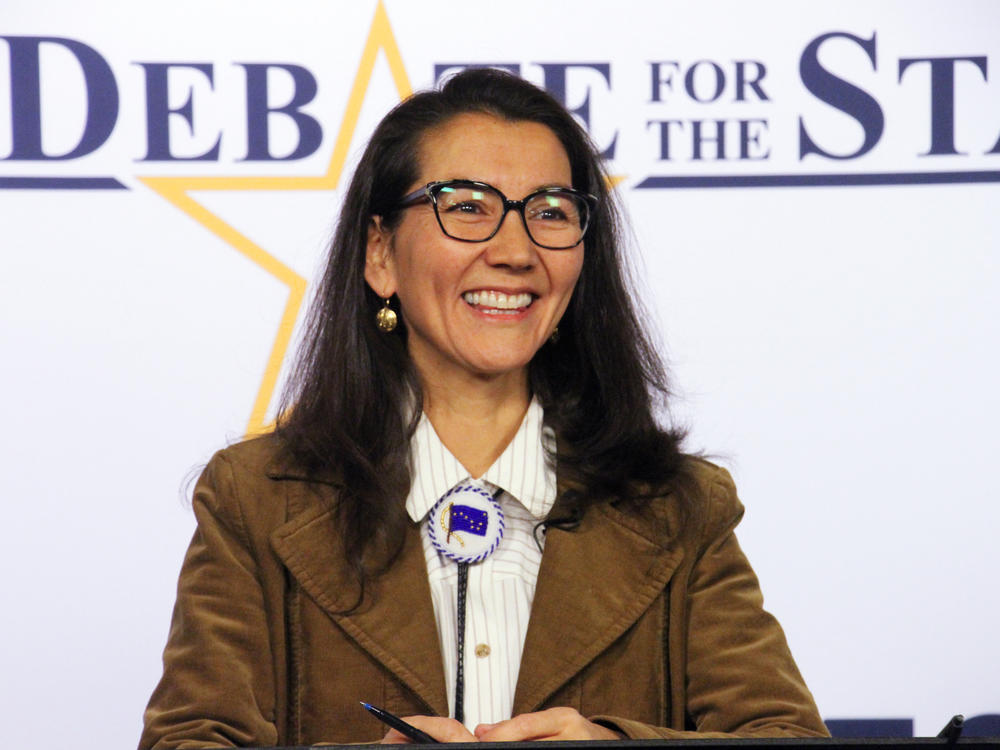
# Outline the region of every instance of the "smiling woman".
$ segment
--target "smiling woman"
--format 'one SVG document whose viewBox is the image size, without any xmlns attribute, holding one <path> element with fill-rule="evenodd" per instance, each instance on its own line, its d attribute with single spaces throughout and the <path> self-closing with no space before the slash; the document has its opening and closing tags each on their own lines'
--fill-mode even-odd
<svg viewBox="0 0 1000 750">
<path fill-rule="evenodd" d="M 512 424 L 499 425 L 501 433 L 517 427 L 530 399 L 526 366 L 559 324 L 584 264 L 583 231 L 577 218 L 568 247 L 557 250 L 540 247 L 528 232 L 529 226 L 549 221 L 560 228 L 534 230 L 538 234 L 560 236 L 566 232 L 565 211 L 553 218 L 539 219 L 536 212 L 521 222 L 506 220 L 500 189 L 514 195 L 527 195 L 545 186 L 560 186 L 566 196 L 574 196 L 569 160 L 559 140 L 547 126 L 528 121 L 508 121 L 489 114 L 460 114 L 424 134 L 418 148 L 419 184 L 445 177 L 473 176 L 489 184 L 478 190 L 447 182 L 431 193 L 435 200 L 406 207 L 391 231 L 376 216 L 370 229 L 365 276 L 372 289 L 382 298 L 397 296 L 407 330 L 407 350 L 419 375 L 425 398 L 424 408 L 438 432 L 449 431 L 432 412 L 446 394 L 476 397 L 484 385 L 491 392 L 489 399 L 512 400 Z M 504 447 L 491 438 L 478 447 L 485 455 L 455 455 L 476 477 L 486 470 Z M 483 402 L 483 413 L 464 418 L 483 419 L 495 433 L 496 405 Z M 464 440 L 460 452 L 471 454 L 477 441 Z M 453 429 L 464 431 L 474 425 L 455 425 Z M 442 198 L 440 188 L 449 190 Z"/>
<path fill-rule="evenodd" d="M 352 182 L 276 431 L 217 453 L 197 485 L 193 501 L 199 524 L 185 562 L 161 681 L 147 709 L 141 747 L 260 746 L 407 740 L 363 712 L 358 701 L 373 700 L 440 741 L 741 735 L 822 735 L 826 731 L 732 532 L 743 511 L 726 472 L 680 451 L 681 435 L 656 421 L 668 393 L 663 366 L 636 314 L 620 258 L 617 213 L 595 150 L 573 118 L 548 95 L 513 75 L 474 69 L 401 103 L 377 127 Z"/>
</svg>

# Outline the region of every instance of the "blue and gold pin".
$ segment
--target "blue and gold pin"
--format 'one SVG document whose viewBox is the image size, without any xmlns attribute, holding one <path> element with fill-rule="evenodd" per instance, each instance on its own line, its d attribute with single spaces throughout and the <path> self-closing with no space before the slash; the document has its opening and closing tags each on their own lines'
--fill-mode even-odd
<svg viewBox="0 0 1000 750">
<path fill-rule="evenodd" d="M 432 508 L 428 520 L 428 532 L 433 545 L 439 552 L 460 563 L 476 563 L 486 558 L 496 549 L 503 536 L 505 526 L 503 513 L 497 500 L 483 487 L 475 481 L 467 480 L 450 489 Z"/>
</svg>

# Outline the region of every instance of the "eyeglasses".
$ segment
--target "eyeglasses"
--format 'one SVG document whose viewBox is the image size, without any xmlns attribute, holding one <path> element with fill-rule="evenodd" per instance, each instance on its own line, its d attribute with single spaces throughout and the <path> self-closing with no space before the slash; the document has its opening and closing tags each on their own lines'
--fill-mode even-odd
<svg viewBox="0 0 1000 750">
<path fill-rule="evenodd" d="M 508 199 L 497 189 L 486 183 L 468 180 L 449 180 L 432 182 L 403 197 L 398 208 L 405 208 L 424 201 L 430 201 L 441 229 L 447 237 L 466 242 L 484 242 L 496 235 L 509 211 L 514 210 L 519 214 L 528 236 L 540 247 L 553 250 L 569 249 L 579 244 L 585 234 L 591 214 L 598 204 L 597 197 L 569 188 L 557 187 L 543 188 L 518 201 Z"/>
</svg>

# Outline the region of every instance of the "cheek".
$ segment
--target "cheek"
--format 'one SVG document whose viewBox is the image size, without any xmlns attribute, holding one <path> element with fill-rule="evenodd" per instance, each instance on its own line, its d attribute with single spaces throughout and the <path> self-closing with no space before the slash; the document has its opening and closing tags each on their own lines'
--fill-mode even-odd
<svg viewBox="0 0 1000 750">
<path fill-rule="evenodd" d="M 567 258 L 565 263 L 560 266 L 557 271 L 557 284 L 569 296 L 575 288 L 581 275 L 583 267 L 583 257 L 581 253 L 577 258 Z"/>
<path fill-rule="evenodd" d="M 402 241 L 398 244 L 394 267 L 398 284 L 397 293 L 406 311 L 423 316 L 438 316 L 433 310 L 454 301 L 456 287 L 460 274 L 461 260 L 448 252 L 437 243 L 435 238 L 427 238 L 417 235 L 407 238 L 405 245 Z"/>
<path fill-rule="evenodd" d="M 435 297 L 449 293 L 454 284 L 456 262 L 451 262 L 447 256 L 436 251 L 434 247 L 429 245 L 419 249 L 422 251 L 411 257 L 405 267 L 401 269 L 402 284 L 410 290 L 411 295 L 424 295 L 433 294 Z"/>
<path fill-rule="evenodd" d="M 570 264 L 564 269 L 565 273 L 561 278 L 563 287 L 560 304 L 561 309 L 560 313 L 560 317 L 565 314 L 567 309 L 570 307 L 570 303 L 577 291 L 583 269 L 582 257 L 578 262 Z"/>
</svg>

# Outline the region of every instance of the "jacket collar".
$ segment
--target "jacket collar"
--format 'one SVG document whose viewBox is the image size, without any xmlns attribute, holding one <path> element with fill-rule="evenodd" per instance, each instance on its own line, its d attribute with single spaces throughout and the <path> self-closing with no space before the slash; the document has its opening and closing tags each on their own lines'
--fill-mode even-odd
<svg viewBox="0 0 1000 750">
<path fill-rule="evenodd" d="M 538 709 L 555 692 L 623 634 L 635 622 L 663 590 L 684 556 L 681 547 L 669 545 L 671 534 L 663 534 L 663 518 L 645 525 L 636 514 L 624 513 L 607 504 L 588 510 L 578 528 L 569 532 L 554 528 L 548 531 L 514 699 L 514 715 Z M 331 493 L 328 487 L 319 492 L 302 494 L 314 499 L 271 534 L 272 547 L 304 590 L 350 637 L 408 686 L 436 715 L 449 715 L 441 654 L 418 525 L 409 524 L 401 553 L 387 572 L 380 576 L 360 607 L 348 614 L 343 614 L 357 599 L 358 589 L 344 563 L 344 552 L 328 498 L 321 503 L 321 495 Z"/>
</svg>

